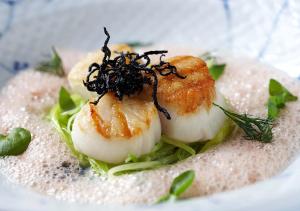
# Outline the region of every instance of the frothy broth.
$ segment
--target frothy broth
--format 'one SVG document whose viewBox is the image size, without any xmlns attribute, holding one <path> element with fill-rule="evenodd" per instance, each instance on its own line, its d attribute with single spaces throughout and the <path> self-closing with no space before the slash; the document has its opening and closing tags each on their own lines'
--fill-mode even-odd
<svg viewBox="0 0 300 211">
<path fill-rule="evenodd" d="M 16 75 L 2 90 L 0 97 L 0 133 L 8 133 L 13 127 L 24 127 L 31 131 L 33 138 L 27 151 L 20 156 L 0 158 L 0 173 L 7 177 L 11 182 L 27 187 L 39 192 L 64 200 L 82 202 L 111 203 L 153 203 L 162 195 L 167 192 L 174 177 L 183 171 L 189 169 L 194 169 L 196 173 L 196 179 L 192 187 L 183 195 L 186 197 L 207 195 L 217 192 L 234 189 L 271 177 L 285 168 L 300 150 L 300 109 L 299 102 L 289 103 L 282 112 L 278 121 L 274 128 L 274 142 L 270 144 L 263 144 L 251 141 L 247 141 L 243 138 L 241 133 L 236 133 L 226 142 L 209 151 L 195 156 L 177 164 L 155 170 L 141 172 L 133 174 L 120 176 L 113 178 L 99 177 L 90 170 L 84 170 L 80 168 L 76 159 L 72 157 L 69 151 L 51 124 L 46 118 L 47 111 L 56 103 L 58 92 L 61 86 L 68 86 L 66 79 L 29 70 Z M 224 75 L 218 80 L 217 85 L 222 93 L 237 111 L 245 112 L 262 117 L 266 115 L 266 105 L 268 94 L 268 82 L 271 77 L 280 81 L 293 93 L 299 96 L 300 90 L 299 82 L 269 67 L 259 64 L 254 61 L 246 59 L 225 58 L 227 67 Z M 67 69 L 82 55 L 78 53 L 64 53 L 63 56 Z"/>
</svg>

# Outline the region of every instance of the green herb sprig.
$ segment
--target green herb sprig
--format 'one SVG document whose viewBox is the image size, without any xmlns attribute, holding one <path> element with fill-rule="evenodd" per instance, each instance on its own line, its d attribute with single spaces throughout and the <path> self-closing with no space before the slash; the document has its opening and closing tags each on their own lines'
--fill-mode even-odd
<svg viewBox="0 0 300 211">
<path fill-rule="evenodd" d="M 76 106 L 75 103 L 71 97 L 70 93 L 63 87 L 61 87 L 59 94 L 59 105 L 62 111 L 65 112 L 73 110 Z"/>
<path fill-rule="evenodd" d="M 0 156 L 6 156 L 19 155 L 26 151 L 30 142 L 31 142 L 31 133 L 27 130 L 23 128 L 14 128 L 7 136 L 3 135 L 0 134 Z"/>
<path fill-rule="evenodd" d="M 280 109 L 284 108 L 286 103 L 289 102 L 295 101 L 299 98 L 290 92 L 279 82 L 274 79 L 270 79 L 269 84 L 269 90 L 268 109 L 268 118 L 273 119 L 273 120 L 277 118 L 279 114 L 280 110 Z"/>
<path fill-rule="evenodd" d="M 78 159 L 80 164 L 82 167 L 86 167 L 90 166 L 90 164 L 88 158 L 83 154 L 77 151 L 74 146 L 73 143 L 71 136 L 71 132 L 72 126 L 75 116 L 80 110 L 85 103 L 85 102 L 80 96 L 76 95 L 70 95 L 70 93 L 63 87 L 62 86 L 59 92 L 59 102 L 51 109 L 50 113 L 50 117 L 49 117 L 55 128 L 59 133 L 62 138 L 63 139 L 73 155 Z M 75 108 L 74 106 L 75 103 Z"/>
<path fill-rule="evenodd" d="M 124 43 L 133 48 L 143 47 L 146 47 L 152 45 L 152 43 L 150 42 L 143 42 L 137 41 L 134 41 L 130 42 L 126 42 Z"/>
<path fill-rule="evenodd" d="M 236 123 L 238 127 L 242 129 L 245 134 L 245 138 L 249 140 L 254 140 L 265 143 L 269 143 L 271 142 L 273 137 L 272 130 L 273 121 L 267 118 L 268 119 L 266 119 L 255 117 L 250 116 L 246 114 L 239 114 L 232 112 L 229 111 L 219 105 L 215 104 L 213 104 L 222 110 L 226 116 L 228 116 L 232 121 Z"/>
<path fill-rule="evenodd" d="M 60 76 L 61 77 L 63 77 L 65 74 L 62 60 L 58 53 L 57 52 L 53 46 L 52 51 L 52 58 L 48 61 L 44 61 L 38 64 L 36 68 L 35 68 L 37 71 L 44 72 Z"/>
<path fill-rule="evenodd" d="M 178 199 L 192 184 L 195 178 L 195 173 L 193 170 L 189 170 L 182 173 L 174 179 L 170 188 L 169 193 L 161 197 L 157 202 L 158 203 L 168 202 L 172 202 Z"/>
<path fill-rule="evenodd" d="M 71 94 L 62 86 L 59 92 L 58 102 L 52 109 L 50 113 L 50 119 L 72 153 L 79 161 L 82 167 L 90 167 L 98 174 L 102 175 L 117 176 L 122 174 L 158 168 L 164 166 L 179 162 L 200 152 L 206 151 L 217 144 L 221 143 L 233 131 L 232 123 L 228 121 L 224 122 L 224 126 L 214 138 L 206 142 L 199 142 L 188 144 L 170 138 L 164 135 L 162 136 L 160 141 L 154 147 L 150 153 L 143 155 L 139 157 L 133 154 L 129 154 L 125 162 L 118 164 L 112 164 L 96 160 L 81 153 L 75 149 L 71 135 L 72 127 L 76 116 L 86 102 L 80 96 Z"/>
<path fill-rule="evenodd" d="M 218 63 L 216 57 L 211 55 L 211 54 L 207 52 L 200 56 L 201 58 L 205 60 L 206 63 L 209 70 L 210 75 L 211 75 L 214 80 L 218 80 L 224 72 L 225 68 L 226 68 L 226 64 L 224 63 Z"/>
</svg>

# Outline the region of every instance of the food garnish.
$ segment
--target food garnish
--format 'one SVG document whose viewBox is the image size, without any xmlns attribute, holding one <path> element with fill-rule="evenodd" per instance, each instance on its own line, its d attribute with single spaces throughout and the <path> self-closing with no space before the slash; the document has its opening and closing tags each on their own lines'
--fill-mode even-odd
<svg viewBox="0 0 300 211">
<path fill-rule="evenodd" d="M 69 111 L 75 108 L 76 107 L 75 103 L 71 97 L 68 91 L 63 87 L 61 87 L 59 95 L 59 104 L 62 111 Z"/>
<path fill-rule="evenodd" d="M 271 142 L 273 137 L 272 130 L 273 121 L 271 119 L 265 118 L 267 119 L 256 117 L 255 117 L 245 114 L 238 114 L 227 110 L 219 105 L 215 104 L 214 105 L 220 108 L 224 113 L 227 116 L 234 122 L 236 123 L 238 127 L 242 129 L 245 134 L 244 138 L 248 139 L 249 140 L 254 140 L 265 143 L 269 143 Z"/>
<path fill-rule="evenodd" d="M 142 47 L 150 46 L 153 44 L 150 42 L 145 42 L 147 43 L 138 41 L 134 41 L 132 42 L 128 42 L 124 43 L 131 47 L 133 48 Z"/>
<path fill-rule="evenodd" d="M 161 197 L 157 202 L 158 203 L 168 202 L 172 202 L 178 199 L 192 184 L 195 178 L 195 173 L 193 170 L 189 170 L 182 173 L 174 179 L 172 183 L 170 188 L 169 193 Z"/>
<path fill-rule="evenodd" d="M 81 166 L 86 167 L 90 166 L 95 173 L 102 175 L 117 176 L 126 173 L 130 173 L 140 171 L 153 169 L 179 162 L 198 153 L 209 149 L 217 143 L 221 143 L 225 138 L 229 136 L 233 129 L 231 121 L 225 122 L 224 126 L 216 136 L 216 137 L 206 142 L 198 142 L 187 144 L 169 138 L 164 135 L 162 136 L 160 141 L 153 148 L 150 153 L 138 157 L 130 153 L 124 163 L 116 164 L 112 164 L 100 161 L 85 155 L 76 150 L 72 141 L 71 134 L 74 118 L 86 102 L 80 96 L 69 93 L 66 89 L 62 87 L 59 93 L 59 102 L 51 109 L 50 118 L 59 133 L 74 156 L 78 159 Z M 74 103 L 76 107 L 70 106 L 66 106 L 66 104 L 71 105 Z M 66 110 L 67 107 L 71 110 Z"/>
<path fill-rule="evenodd" d="M 51 110 L 50 115 L 50 119 L 54 125 L 55 129 L 57 130 L 62 138 L 63 139 L 73 155 L 74 156 L 79 160 L 80 165 L 84 167 L 89 166 L 89 163 L 86 156 L 78 152 L 75 148 L 72 141 L 71 135 L 72 125 L 76 114 L 78 113 L 85 102 L 81 97 L 77 95 L 73 95 L 71 96 L 69 92 L 63 87 L 61 87 L 61 89 L 59 93 L 59 103 L 56 104 Z M 71 104 L 75 104 L 75 108 L 71 107 L 70 106 L 70 110 L 66 110 L 66 106 L 65 105 L 69 103 L 68 102 Z M 72 103 L 69 102 L 72 101 Z"/>
<path fill-rule="evenodd" d="M 61 58 L 54 47 L 52 49 L 52 58 L 48 61 L 44 61 L 38 64 L 36 68 L 35 68 L 37 71 L 44 72 L 60 76 L 61 77 L 63 77 L 65 74 L 62 60 Z"/>
<path fill-rule="evenodd" d="M 268 109 L 268 118 L 272 119 L 276 119 L 278 117 L 280 109 L 284 108 L 285 107 L 285 103 L 293 101 L 295 101 L 299 98 L 290 92 L 279 82 L 274 79 L 270 79 L 269 84 L 269 90 Z"/>
<path fill-rule="evenodd" d="M 6 156 L 19 155 L 26 151 L 30 142 L 31 142 L 31 133 L 27 130 L 23 128 L 14 128 L 7 136 L 0 134 L 0 156 Z"/>
<path fill-rule="evenodd" d="M 265 119 L 244 114 L 238 114 L 228 110 L 221 106 L 214 103 L 215 106 L 222 110 L 228 118 L 224 123 L 223 128 L 211 139 L 205 142 L 196 142 L 188 144 L 182 142 L 163 135 L 160 140 L 149 153 L 138 156 L 131 154 L 128 155 L 127 159 L 120 163 L 109 163 L 94 159 L 76 150 L 73 143 L 71 133 L 75 117 L 86 102 L 80 96 L 71 94 L 66 89 L 62 87 L 59 93 L 59 102 L 54 107 L 51 112 L 51 118 L 55 126 L 70 149 L 73 155 L 77 157 L 81 165 L 86 167 L 90 166 L 97 174 L 104 175 L 117 176 L 125 173 L 129 173 L 157 168 L 179 162 L 198 153 L 202 153 L 223 142 L 232 132 L 235 124 L 243 130 L 246 139 L 267 143 L 271 142 L 273 137 L 272 130 L 273 120 L 269 118 Z M 182 79 L 186 78 L 178 73 L 176 67 L 162 60 L 167 51 L 147 51 L 142 54 L 126 52 L 118 53 L 117 57 L 111 59 L 111 51 L 108 47 L 110 36 L 105 27 L 104 30 L 106 39 L 102 48 L 104 55 L 101 63 L 93 63 L 89 66 L 87 78 L 83 83 L 89 92 L 95 92 L 99 95 L 94 102 L 89 102 L 96 105 L 103 96 L 108 93 L 113 93 L 120 102 L 124 96 L 132 96 L 138 94 L 144 89 L 144 85 L 150 86 L 152 90 L 152 99 L 157 109 L 164 114 L 167 119 L 171 118 L 167 110 L 160 105 L 157 99 L 158 74 L 162 76 L 166 76 L 172 74 Z M 283 87 L 271 81 L 270 95 L 274 98 L 280 96 L 285 102 L 295 100 L 295 96 L 292 95 Z M 208 66 L 213 77 L 216 81 L 224 71 L 226 64 L 218 64 L 215 57 L 210 55 L 206 55 Z M 159 55 L 160 59 L 158 64 L 151 64 L 151 55 Z M 175 194 L 173 187 L 170 194 L 163 199 L 168 200 L 180 196 Z"/>
<path fill-rule="evenodd" d="M 148 51 L 142 54 L 134 53 L 123 53 L 111 60 L 111 52 L 108 47 L 108 43 L 111 37 L 104 26 L 104 32 L 107 37 L 102 48 L 104 55 L 102 62 L 102 64 L 94 63 L 90 65 L 85 83 L 84 84 L 89 92 L 95 92 L 99 95 L 96 101 L 92 102 L 93 104 L 97 104 L 102 97 L 109 92 L 114 93 L 117 98 L 121 101 L 125 95 L 129 96 L 139 94 L 143 89 L 145 84 L 146 85 L 152 86 L 152 97 L 154 104 L 158 110 L 164 114 L 167 119 L 171 119 L 171 117 L 167 110 L 160 105 L 157 98 L 157 92 L 158 80 L 157 73 L 162 76 L 166 76 L 173 74 L 180 78 L 184 79 L 185 77 L 178 74 L 175 66 L 173 66 L 169 63 L 162 60 L 162 59 L 168 51 L 164 50 Z M 154 55 L 159 55 L 160 59 L 159 64 L 151 64 L 151 60 L 150 56 Z"/>
<path fill-rule="evenodd" d="M 206 53 L 200 56 L 200 57 L 205 60 L 206 63 L 209 70 L 210 75 L 211 75 L 214 80 L 218 80 L 220 77 L 224 72 L 226 65 L 225 63 L 219 63 L 217 62 L 217 58 L 209 53 Z"/>
</svg>

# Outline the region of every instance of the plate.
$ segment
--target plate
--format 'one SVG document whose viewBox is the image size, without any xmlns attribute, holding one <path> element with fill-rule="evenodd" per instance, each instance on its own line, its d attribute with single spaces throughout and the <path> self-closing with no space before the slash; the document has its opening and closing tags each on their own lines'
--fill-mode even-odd
<svg viewBox="0 0 300 211">
<path fill-rule="evenodd" d="M 293 77 L 299 77 L 300 73 L 300 2 L 296 0 L 235 1 L 225 0 L 185 0 L 151 0 L 147 1 L 135 0 L 89 0 L 81 1 L 63 0 L 0 0 L 0 87 L 4 84 L 9 78 L 49 56 L 49 49 L 53 46 L 61 48 L 85 51 L 100 48 L 104 38 L 101 27 L 106 26 L 112 35 L 112 42 L 132 42 L 137 41 L 148 43 L 187 45 L 201 48 L 209 51 L 228 52 L 234 55 L 251 57 L 275 67 L 286 72 Z M 216 194 L 209 196 L 182 201 L 175 204 L 167 204 L 155 206 L 122 206 L 123 210 L 184 210 L 251 210 L 300 210 L 300 156 L 284 171 L 271 179 L 238 190 Z M 58 201 L 53 199 L 10 184 L 4 178 L 0 178 L 0 208 L 6 210 L 64 210 L 68 209 L 77 210 L 114 210 L 122 208 L 116 205 L 102 206 L 94 204 L 80 204 Z"/>
</svg>

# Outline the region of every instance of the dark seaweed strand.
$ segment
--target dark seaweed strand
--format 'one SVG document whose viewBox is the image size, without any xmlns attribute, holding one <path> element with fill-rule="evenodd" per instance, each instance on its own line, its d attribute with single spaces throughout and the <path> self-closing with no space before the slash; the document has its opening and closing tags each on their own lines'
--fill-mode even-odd
<svg viewBox="0 0 300 211">
<path fill-rule="evenodd" d="M 162 76 L 166 76 L 173 74 L 178 77 L 184 79 L 185 77 L 180 75 L 177 71 L 176 67 L 167 62 L 164 62 L 162 59 L 168 51 L 164 50 L 147 51 L 142 54 L 127 52 L 128 53 L 120 52 L 118 56 L 111 60 L 111 51 L 108 46 L 110 35 L 104 26 L 104 32 L 107 37 L 102 48 L 102 52 L 104 53 L 102 64 L 92 63 L 89 67 L 86 81 L 83 82 L 88 91 L 98 93 L 98 99 L 91 103 L 96 105 L 103 96 L 109 92 L 113 93 L 119 100 L 123 99 L 124 95 L 129 96 L 140 93 L 143 89 L 145 84 L 152 86 L 152 99 L 159 112 L 162 112 L 167 119 L 171 119 L 171 117 L 167 110 L 160 105 L 157 98 L 158 81 L 157 72 Z M 159 64 L 151 65 L 150 55 L 160 55 L 160 59 Z"/>
</svg>

